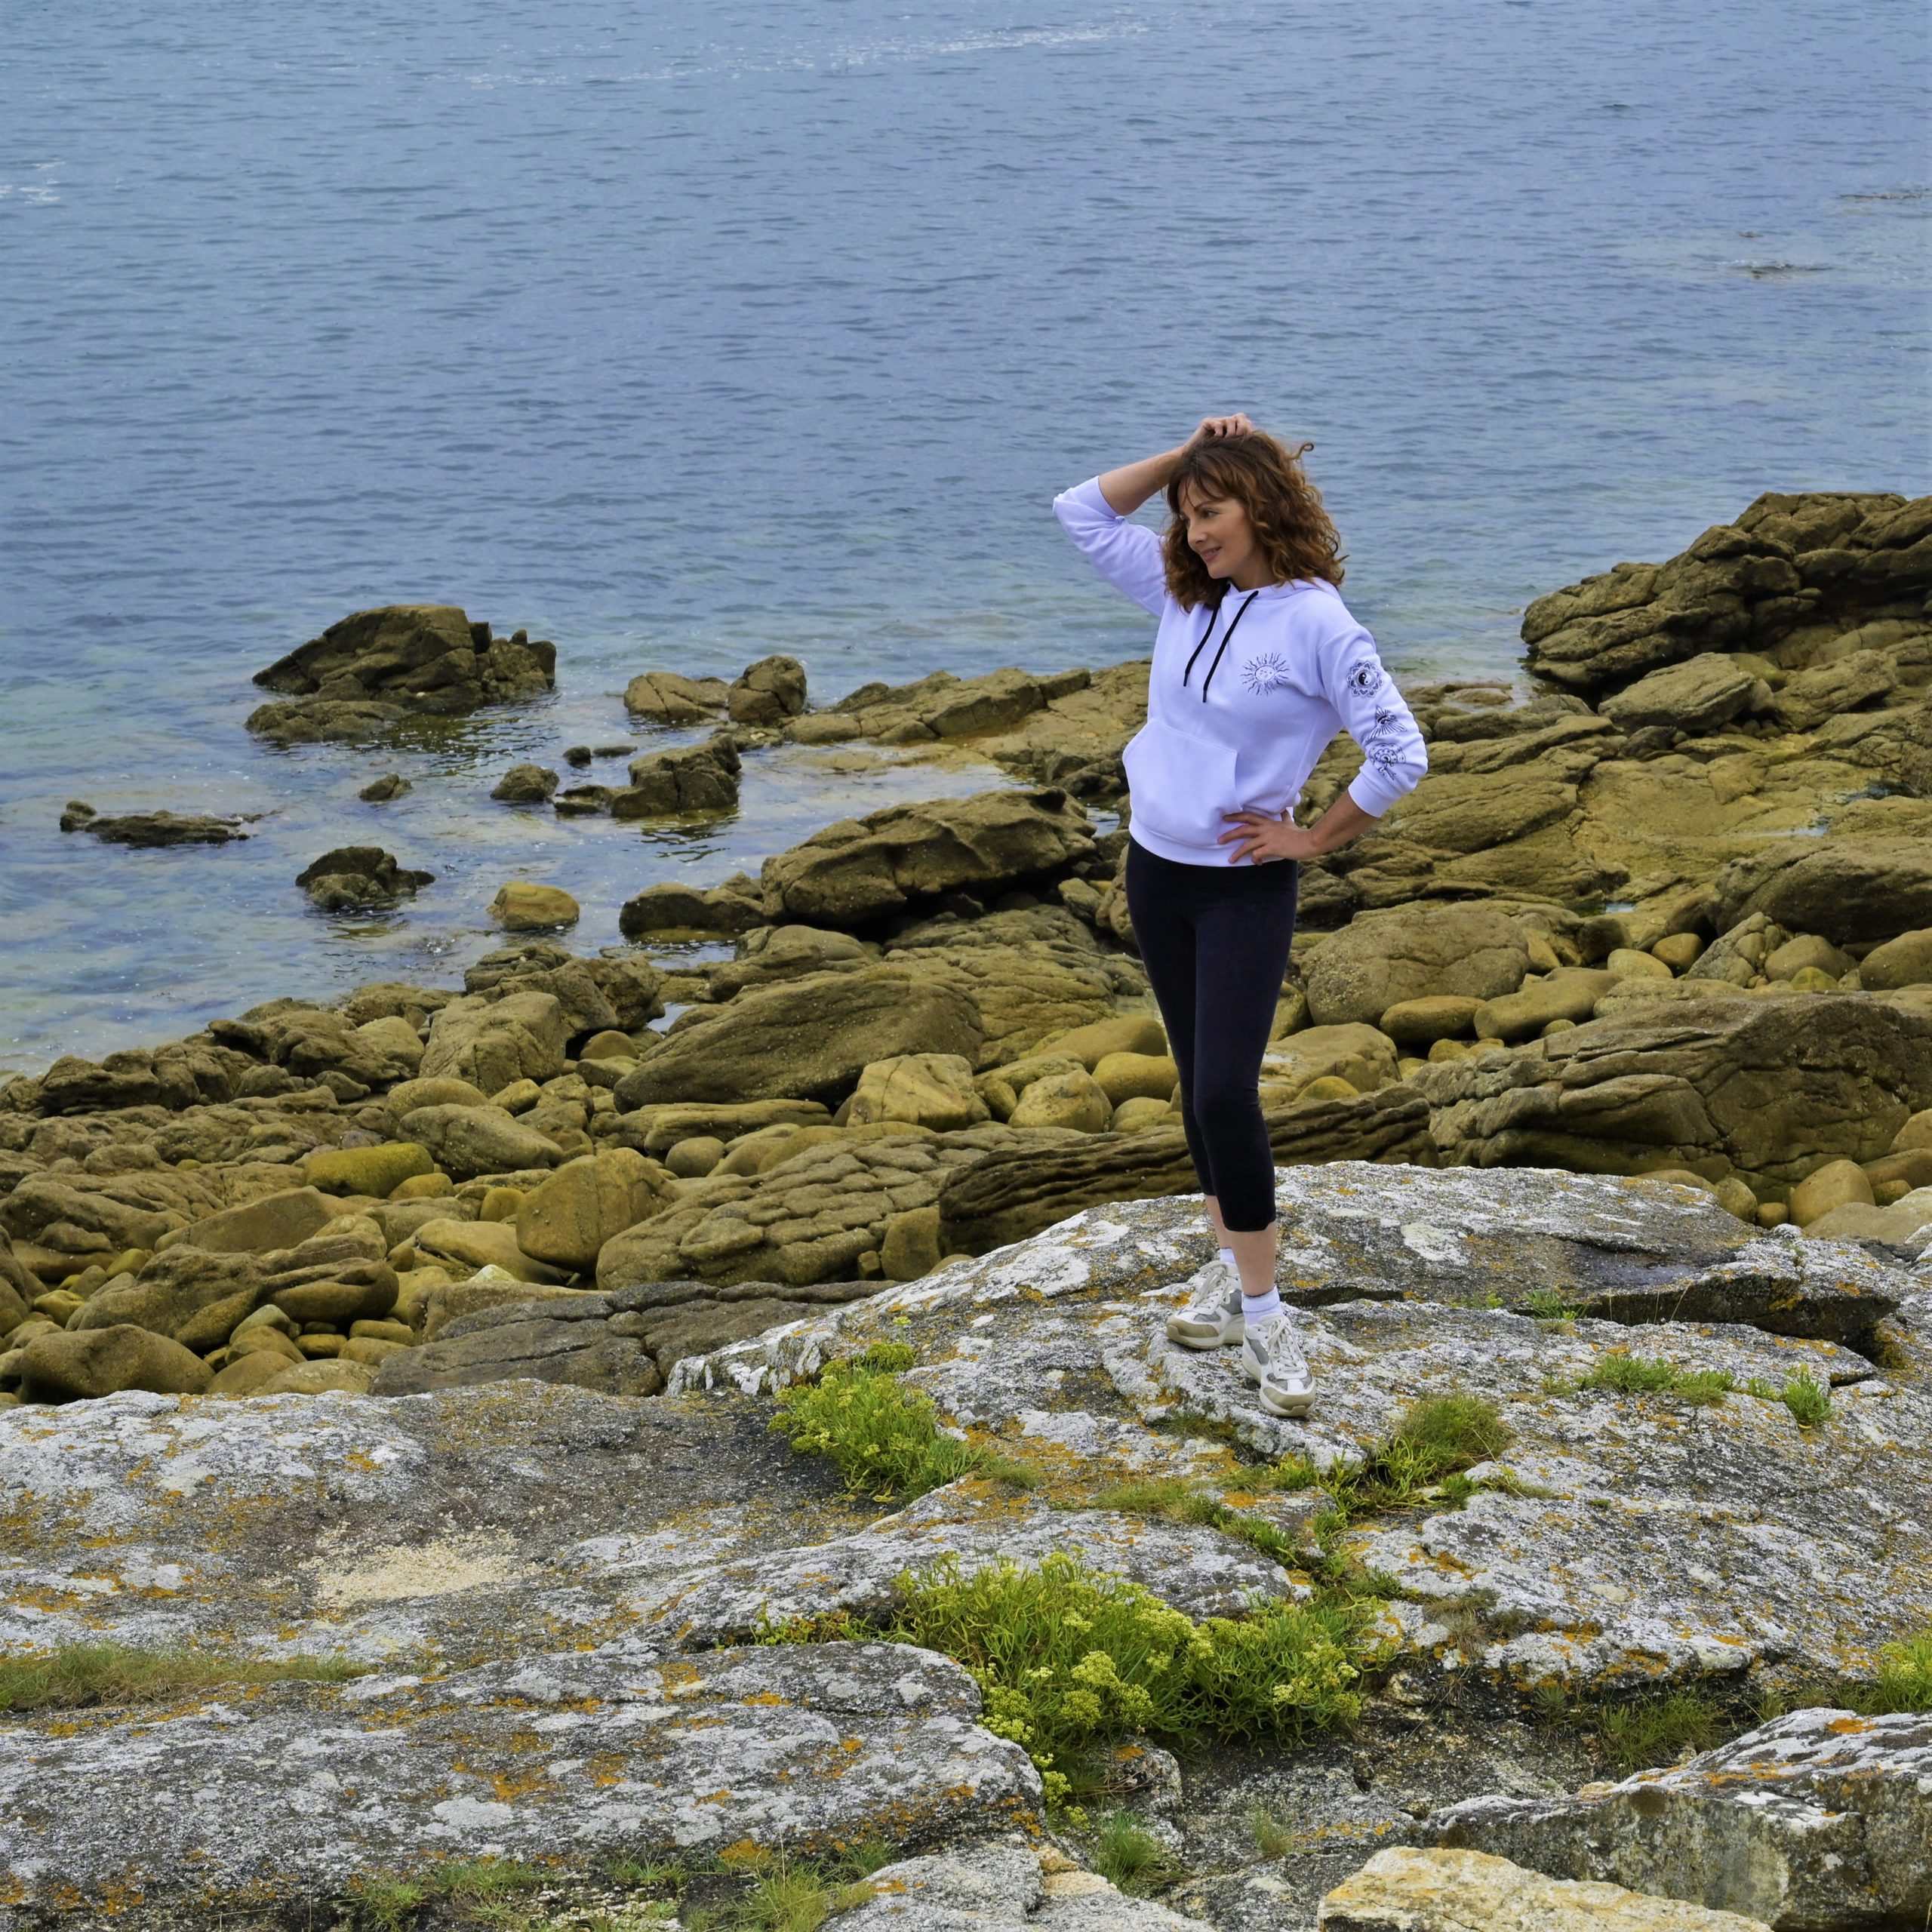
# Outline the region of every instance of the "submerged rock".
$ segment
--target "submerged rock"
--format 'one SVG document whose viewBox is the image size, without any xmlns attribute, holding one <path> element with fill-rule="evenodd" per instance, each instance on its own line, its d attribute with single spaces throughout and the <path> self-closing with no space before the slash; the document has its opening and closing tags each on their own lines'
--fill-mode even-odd
<svg viewBox="0 0 1932 1932">
<path fill-rule="evenodd" d="M 296 882 L 318 909 L 328 912 L 392 906 L 435 880 L 435 873 L 402 868 L 394 855 L 379 848 L 358 846 L 336 848 L 322 855 L 297 875 Z"/>
<path fill-rule="evenodd" d="M 620 820 L 677 814 L 719 813 L 735 810 L 738 802 L 741 762 L 733 735 L 726 731 L 698 746 L 645 755 L 633 761 L 629 768 L 629 787 L 612 794 L 609 809 Z"/>
<path fill-rule="evenodd" d="M 72 801 L 63 811 L 59 823 L 61 831 L 85 830 L 104 842 L 122 844 L 137 848 L 161 848 L 190 844 L 220 844 L 248 838 L 240 819 L 203 815 L 179 815 L 165 810 L 122 815 L 102 815 L 84 801 Z"/>
</svg>

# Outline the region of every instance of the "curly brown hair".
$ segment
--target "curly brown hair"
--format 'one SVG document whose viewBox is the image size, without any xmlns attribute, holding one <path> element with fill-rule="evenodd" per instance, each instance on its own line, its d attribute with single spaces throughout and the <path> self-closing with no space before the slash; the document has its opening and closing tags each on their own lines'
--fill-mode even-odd
<svg viewBox="0 0 1932 1932">
<path fill-rule="evenodd" d="M 1165 491 L 1171 518 L 1164 537 L 1166 580 L 1170 593 L 1186 608 L 1220 603 L 1229 586 L 1211 576 L 1189 542 L 1182 498 L 1190 488 L 1200 496 L 1232 499 L 1242 506 L 1277 581 L 1320 579 L 1339 586 L 1345 574 L 1337 531 L 1300 460 L 1314 445 L 1305 441 L 1293 450 L 1265 433 L 1257 432 L 1238 438 L 1203 441 L 1183 457 Z"/>
</svg>

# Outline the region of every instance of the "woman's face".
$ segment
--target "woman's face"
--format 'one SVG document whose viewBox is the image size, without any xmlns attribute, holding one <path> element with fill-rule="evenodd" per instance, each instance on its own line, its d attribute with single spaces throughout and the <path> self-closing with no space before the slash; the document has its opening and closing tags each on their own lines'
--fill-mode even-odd
<svg viewBox="0 0 1932 1932">
<path fill-rule="evenodd" d="M 1258 582 L 1252 573 L 1265 567 L 1258 540 L 1243 506 L 1234 498 L 1208 496 L 1189 490 L 1183 497 L 1181 509 L 1186 520 L 1188 541 L 1213 577 L 1238 582 Z"/>
</svg>

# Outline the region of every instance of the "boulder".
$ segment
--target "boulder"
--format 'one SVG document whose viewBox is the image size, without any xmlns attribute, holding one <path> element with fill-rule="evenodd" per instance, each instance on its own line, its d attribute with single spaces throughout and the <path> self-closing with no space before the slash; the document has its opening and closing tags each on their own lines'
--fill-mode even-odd
<svg viewBox="0 0 1932 1932">
<path fill-rule="evenodd" d="M 1168 1041 L 1164 1026 L 1155 1014 L 1144 1012 L 1122 1014 L 1084 1024 L 1047 1037 L 1029 1051 L 1033 1054 L 1072 1057 L 1093 1072 L 1103 1059 L 1115 1053 L 1156 1057 L 1167 1054 Z"/>
<path fill-rule="evenodd" d="M 1374 1024 L 1401 1048 L 1424 1053 L 1439 1040 L 1466 1038 L 1473 1030 L 1475 1017 L 1484 1001 L 1469 995 L 1438 995 L 1402 1001 L 1386 1010 Z"/>
<path fill-rule="evenodd" d="M 293 1247 L 324 1229 L 340 1211 L 335 1203 L 314 1185 L 278 1191 L 192 1223 L 178 1233 L 175 1243 L 216 1254 L 254 1254 Z"/>
<path fill-rule="evenodd" d="M 1899 1128 L 1891 1143 L 1890 1152 L 1904 1152 L 1921 1149 L 1932 1149 L 1932 1106 L 1914 1112 Z"/>
<path fill-rule="evenodd" d="M 847 934 L 801 924 L 762 926 L 746 934 L 739 942 L 737 958 L 708 970 L 706 985 L 713 1000 L 722 1002 L 748 988 L 820 971 L 838 970 L 869 963 L 878 957 L 878 949 Z"/>
<path fill-rule="evenodd" d="M 457 1180 L 556 1166 L 565 1158 L 564 1151 L 553 1140 L 497 1106 L 435 1106 L 414 1109 L 401 1118 L 402 1131 L 429 1149 L 438 1168 Z"/>
<path fill-rule="evenodd" d="M 478 1106 L 489 1104 L 490 1095 L 469 1081 L 448 1075 L 416 1078 L 396 1084 L 386 1097 L 389 1111 L 397 1119 L 419 1108 L 437 1106 Z"/>
<path fill-rule="evenodd" d="M 1619 976 L 1604 969 L 1564 968 L 1481 1006 L 1472 1022 L 1478 1037 L 1513 1041 L 1529 1037 L 1559 1020 L 1579 1023 L 1590 1018 L 1598 998 L 1620 983 Z"/>
<path fill-rule="evenodd" d="M 134 1389 L 162 1395 L 201 1393 L 209 1387 L 213 1375 L 199 1356 L 180 1343 L 145 1327 L 124 1323 L 96 1328 L 39 1334 L 26 1345 L 17 1367 L 24 1399 L 53 1402 L 104 1396 Z"/>
<path fill-rule="evenodd" d="M 1898 666 L 1888 655 L 1866 649 L 1798 672 L 1784 683 L 1767 706 L 1771 715 L 1787 731 L 1800 732 L 1812 730 L 1828 720 L 1855 710 L 1890 694 L 1899 683 Z"/>
<path fill-rule="evenodd" d="M 506 1221 L 463 1220 L 445 1217 L 432 1220 L 418 1227 L 412 1238 L 414 1245 L 423 1254 L 472 1270 L 491 1268 L 515 1281 L 554 1284 L 574 1269 L 558 1270 L 526 1252 L 520 1244 L 516 1226 Z"/>
<path fill-rule="evenodd" d="M 561 781 L 558 772 L 533 763 L 521 763 L 510 768 L 493 789 L 490 795 L 493 800 L 518 804 L 542 804 L 549 803 Z"/>
<path fill-rule="evenodd" d="M 540 931 L 575 924 L 581 914 L 577 900 L 561 888 L 518 879 L 501 886 L 489 906 L 490 917 L 509 931 Z"/>
<path fill-rule="evenodd" d="M 129 1324 L 170 1337 L 199 1354 L 225 1343 L 241 1321 L 254 1312 L 267 1291 L 262 1269 L 252 1254 L 212 1252 L 180 1243 L 155 1256 L 134 1275 L 121 1277 L 103 1285 L 75 1312 L 68 1325 L 77 1332 Z"/>
<path fill-rule="evenodd" d="M 620 929 L 626 939 L 637 940 L 658 933 L 685 932 L 743 933 L 768 923 L 761 888 L 746 875 L 738 875 L 718 888 L 704 889 L 669 881 L 651 886 L 626 902 L 620 911 Z"/>
<path fill-rule="evenodd" d="M 807 680 L 804 667 L 793 657 L 774 654 L 749 665 L 732 683 L 727 694 L 727 707 L 734 723 L 757 726 L 777 725 L 804 711 L 807 697 Z"/>
<path fill-rule="evenodd" d="M 1903 595 L 1924 596 L 1918 578 L 1932 583 L 1932 543 L 1889 544 L 1881 532 L 1904 506 L 1896 496 L 1817 494 L 1761 496 L 1734 523 L 1708 529 L 1684 552 L 1662 565 L 1626 564 L 1532 602 L 1521 624 L 1532 673 L 1567 689 L 1592 695 L 1627 685 L 1647 672 L 1708 652 L 1764 652 L 1798 627 L 1834 617 L 1838 629 L 1850 630 L 1865 612 Z"/>
<path fill-rule="evenodd" d="M 657 1213 L 678 1198 L 679 1185 L 664 1167 L 627 1147 L 618 1146 L 565 1163 L 527 1196 L 515 1220 L 516 1243 L 525 1256 L 574 1273 L 594 1271 L 598 1252 L 610 1238 Z"/>
<path fill-rule="evenodd" d="M 1841 947 L 1884 941 L 1932 925 L 1932 848 L 1923 840 L 1835 837 L 1829 833 L 1822 838 L 1777 841 L 1777 849 L 1761 850 L 1728 863 L 1717 875 L 1714 891 L 1718 921 L 1726 928 L 1757 912 L 1789 931 L 1818 934 Z"/>
<path fill-rule="evenodd" d="M 1932 1186 L 1921 1186 L 1889 1205 L 1883 1208 L 1851 1201 L 1826 1211 L 1801 1225 L 1806 1239 L 1879 1243 L 1897 1247 L 1916 1247 L 1932 1224 Z"/>
<path fill-rule="evenodd" d="M 738 804 L 741 761 L 731 734 L 725 733 L 697 746 L 648 754 L 631 762 L 629 789 L 614 794 L 610 807 L 614 817 L 623 820 L 675 814 L 719 813 L 734 811 Z"/>
<path fill-rule="evenodd" d="M 1932 1018 L 1852 994 L 1760 998 L 1736 995 L 1710 999 L 1643 999 L 1548 1040 L 1434 1066 L 1417 1078 L 1432 1103 L 1431 1136 L 1441 1161 L 1451 1164 L 1561 1165 L 1586 1172 L 1636 1173 L 1669 1166 L 1720 1174 L 1731 1169 L 1779 1192 L 1831 1159 L 1876 1160 L 1912 1113 L 1932 1103 Z"/>
<path fill-rule="evenodd" d="M 379 848 L 358 846 L 334 848 L 318 857 L 297 875 L 296 882 L 318 909 L 328 912 L 390 907 L 435 880 L 434 873 L 401 868 L 394 855 Z"/>
<path fill-rule="evenodd" d="M 428 1149 L 417 1143 L 390 1142 L 372 1146 L 318 1150 L 306 1157 L 303 1164 L 303 1178 L 311 1186 L 328 1194 L 387 1198 L 404 1180 L 429 1174 L 435 1164 Z"/>
<path fill-rule="evenodd" d="M 897 1121 L 945 1131 L 971 1126 L 989 1118 L 989 1108 L 974 1087 L 972 1063 L 961 1055 L 912 1053 L 873 1063 L 862 1069 L 847 1118 L 853 1126 Z"/>
<path fill-rule="evenodd" d="M 285 1356 L 263 1351 L 252 1351 L 235 1356 L 214 1374 L 206 1392 L 212 1395 L 237 1398 L 262 1392 L 265 1385 L 277 1378 L 292 1365 Z"/>
<path fill-rule="evenodd" d="M 1321 941 L 1309 961 L 1305 975 L 1310 1016 L 1318 1025 L 1376 1024 L 1386 1011 L 1400 1003 L 1446 995 L 1487 1001 L 1515 991 L 1530 967 L 1527 942 L 1522 931 L 1498 909 L 1478 903 L 1434 905 L 1424 903 L 1389 911 L 1360 914 L 1345 928 Z"/>
<path fill-rule="evenodd" d="M 508 638 L 493 638 L 488 623 L 472 621 L 456 606 L 391 606 L 355 614 L 254 675 L 254 683 L 291 701 L 263 704 L 247 720 L 250 731 L 285 743 L 363 737 L 413 715 L 460 715 L 485 704 L 531 697 L 554 688 L 555 646 L 518 631 Z"/>
<path fill-rule="evenodd" d="M 494 1094 L 520 1078 L 543 1081 L 563 1073 L 565 1045 L 570 1036 L 569 1020 L 561 1003 L 552 993 L 533 990 L 512 992 L 492 1001 L 478 994 L 452 1001 L 434 1016 L 420 1066 L 420 1078 L 454 1077 L 467 1081 L 485 1094 Z"/>
<path fill-rule="evenodd" d="M 328 1230 L 291 1249 L 261 1257 L 263 1296 L 294 1324 L 312 1322 L 345 1327 L 354 1320 L 385 1317 L 395 1305 L 399 1287 L 397 1275 L 386 1261 L 384 1238 L 374 1221 L 358 1216 L 344 1216 Z"/>
<path fill-rule="evenodd" d="M 866 1065 L 906 1054 L 932 1051 L 976 1059 L 984 1035 L 976 1004 L 964 991 L 946 979 L 900 966 L 882 964 L 850 971 L 815 974 L 744 992 L 720 1010 L 686 1015 L 615 1088 L 618 1105 L 626 1111 L 668 1101 L 739 1102 L 783 1097 L 833 1102 L 850 1093 Z"/>
<path fill-rule="evenodd" d="M 32 1303 L 42 1293 L 42 1284 L 15 1256 L 9 1236 L 0 1229 L 0 1335 L 4 1335 L 27 1318 Z"/>
<path fill-rule="evenodd" d="M 1791 1189 L 1789 1204 L 1791 1220 L 1803 1228 L 1832 1210 L 1853 1204 L 1871 1207 L 1874 1199 L 1872 1185 L 1863 1168 L 1854 1161 L 1843 1158 L 1826 1162 L 1811 1173 Z"/>
<path fill-rule="evenodd" d="M 680 725 L 702 721 L 724 711 L 728 700 L 728 688 L 724 680 L 715 678 L 694 679 L 669 672 L 648 672 L 632 678 L 626 686 L 625 706 L 633 714 L 661 724 Z"/>
<path fill-rule="evenodd" d="M 358 798 L 363 801 L 374 804 L 388 803 L 408 793 L 414 789 L 411 782 L 398 773 L 391 772 L 380 776 L 358 789 Z"/>
<path fill-rule="evenodd" d="M 1684 976 L 1687 983 L 1720 981 L 1746 989 L 1767 978 L 1770 961 L 1774 958 L 1787 960 L 1795 956 L 1790 950 L 1795 943 L 1781 927 L 1761 912 L 1749 913 L 1723 932 L 1700 956 Z M 1816 959 L 1799 956 L 1795 971 Z"/>
<path fill-rule="evenodd" d="M 182 1216 L 122 1199 L 91 1176 L 82 1173 L 65 1177 L 30 1172 L 0 1200 L 0 1226 L 15 1242 L 32 1243 L 72 1253 L 106 1255 L 131 1248 L 154 1249 L 164 1236 L 180 1224 Z"/>
<path fill-rule="evenodd" d="M 1503 1859 L 1468 1850 L 1392 1847 L 1377 1853 L 1361 1870 L 1325 1895 L 1315 1922 L 1320 1932 L 1770 1932 L 1764 1920 L 1592 1881 L 1549 1878 Z"/>
<path fill-rule="evenodd" d="M 1761 970 L 1767 980 L 1792 980 L 1800 972 L 1809 969 L 1820 971 L 1835 981 L 1852 970 L 1854 964 L 1850 957 L 1817 934 L 1800 934 L 1772 948 L 1762 958 Z"/>
<path fill-rule="evenodd" d="M 1009 1124 L 1014 1128 L 1059 1128 L 1088 1134 L 1103 1131 L 1111 1124 L 1114 1103 L 1096 1078 L 1084 1070 L 1048 1075 L 1029 1083 L 1009 1117 Z"/>
<path fill-rule="evenodd" d="M 1475 1798 L 1431 1817 L 1428 1829 L 1441 1844 L 1488 1852 L 1552 1874 L 1589 1876 L 1747 1915 L 1774 1926 L 1848 1932 L 1918 1924 L 1932 1908 L 1932 1718 L 1923 1714 L 1864 1718 L 1845 1709 L 1805 1709 L 1764 1724 L 1674 1769 L 1654 1770 L 1558 1798 Z"/>
<path fill-rule="evenodd" d="M 841 820 L 764 863 L 762 882 L 767 918 L 833 926 L 864 926 L 915 900 L 955 892 L 998 893 L 1068 866 L 1093 853 L 1093 830 L 1083 810 L 1056 788 L 1036 791 L 1000 791 L 887 808 L 858 820 Z"/>
<path fill-rule="evenodd" d="M 1171 1054 L 1118 1051 L 1103 1055 L 1091 1069 L 1094 1080 L 1115 1108 L 1131 1099 L 1158 1100 L 1165 1103 L 1173 1095 L 1179 1081 L 1178 1066 Z"/>
<path fill-rule="evenodd" d="M 1860 983 L 1868 992 L 1932 983 L 1932 927 L 1906 931 L 1872 949 L 1859 964 Z"/>
<path fill-rule="evenodd" d="M 1280 1090 L 1280 1098 L 1289 1099 L 1318 1078 L 1338 1078 L 1358 1092 L 1368 1092 L 1397 1078 L 1396 1051 L 1394 1041 L 1372 1026 L 1349 1023 L 1312 1026 L 1272 1043 L 1263 1055 L 1260 1078 L 1263 1087 Z"/>
<path fill-rule="evenodd" d="M 1620 729 L 1629 733 L 1649 726 L 1667 726 L 1693 737 L 1715 731 L 1742 712 L 1761 707 L 1771 698 L 1769 688 L 1749 665 L 1725 653 L 1704 652 L 1678 663 L 1655 670 L 1604 700 L 1601 711 Z"/>
<path fill-rule="evenodd" d="M 286 1367 L 248 1392 L 258 1395 L 342 1394 L 357 1396 L 368 1392 L 375 1371 L 365 1363 L 330 1358 Z"/>
</svg>

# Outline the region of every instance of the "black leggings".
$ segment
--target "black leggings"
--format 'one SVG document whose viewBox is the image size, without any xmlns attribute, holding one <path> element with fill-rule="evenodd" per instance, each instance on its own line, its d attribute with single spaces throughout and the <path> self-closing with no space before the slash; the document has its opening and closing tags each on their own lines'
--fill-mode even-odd
<svg viewBox="0 0 1932 1932">
<path fill-rule="evenodd" d="M 1155 854 L 1131 838 L 1124 882 L 1134 932 L 1178 1068 L 1186 1139 L 1204 1192 L 1217 1198 L 1224 1226 L 1235 1232 L 1262 1230 L 1275 1220 L 1274 1161 L 1257 1094 L 1258 1075 L 1287 966 L 1297 908 L 1299 865 L 1292 861 L 1204 865 L 1177 863 Z"/>
</svg>

